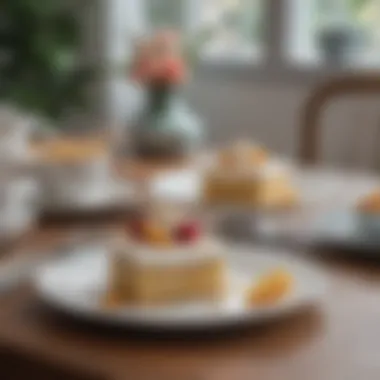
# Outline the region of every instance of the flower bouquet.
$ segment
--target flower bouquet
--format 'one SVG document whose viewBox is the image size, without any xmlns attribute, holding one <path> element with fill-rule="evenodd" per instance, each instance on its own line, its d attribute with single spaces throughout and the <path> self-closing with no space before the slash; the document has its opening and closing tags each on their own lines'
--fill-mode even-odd
<svg viewBox="0 0 380 380">
<path fill-rule="evenodd" d="M 200 144 L 202 132 L 201 122 L 188 108 L 182 98 L 181 89 L 189 76 L 187 66 L 181 50 L 181 45 L 178 35 L 171 31 L 162 31 L 150 37 L 140 40 L 136 45 L 135 52 L 130 71 L 131 78 L 143 87 L 146 95 L 145 102 L 141 112 L 132 126 L 131 136 L 132 152 L 140 157 L 159 158 L 168 158 L 184 156 L 192 152 Z"/>
</svg>

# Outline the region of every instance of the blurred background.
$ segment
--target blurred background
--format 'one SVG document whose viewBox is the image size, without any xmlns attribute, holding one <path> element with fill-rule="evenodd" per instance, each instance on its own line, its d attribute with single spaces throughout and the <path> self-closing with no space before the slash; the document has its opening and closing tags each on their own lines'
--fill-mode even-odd
<svg viewBox="0 0 380 380">
<path fill-rule="evenodd" d="M 144 205 L 153 208 L 161 201 L 188 206 L 219 232 L 234 239 L 268 243 L 270 247 L 287 246 L 292 250 L 327 243 L 353 251 L 379 253 L 380 181 L 367 170 L 380 170 L 380 107 L 380 0 L 0 0 L 0 252 L 21 251 L 19 261 L 10 255 L 9 266 L 0 266 L 0 288 L 11 289 L 24 281 L 49 254 L 63 256 L 77 246 L 107 240 L 117 228 L 126 233 L 126 219 L 138 231 L 144 223 Z M 34 296 L 30 290 L 10 304 L 2 303 L 0 318 L 0 341 L 27 359 L 30 352 L 34 360 L 46 357 L 48 364 L 59 362 L 66 369 L 66 358 L 77 370 L 105 368 L 103 375 L 116 371 L 115 379 L 125 375 L 124 366 L 139 366 L 157 379 L 155 370 L 181 369 L 188 376 L 200 367 L 215 377 L 231 363 L 232 374 L 260 373 L 267 365 L 271 378 L 283 369 L 280 363 L 301 374 L 313 364 L 332 374 L 339 365 L 346 376 L 352 366 L 362 373 L 362 359 L 372 358 L 378 313 L 379 277 L 371 263 L 367 271 L 332 263 L 330 276 L 339 282 L 326 301 L 327 317 L 311 314 L 297 331 L 293 325 L 281 325 L 279 331 L 267 335 L 265 329 L 250 342 L 244 334 L 242 345 L 213 345 L 209 353 L 196 345 L 162 351 L 158 344 L 127 344 L 124 352 L 118 340 L 113 352 L 111 341 L 101 337 L 85 342 L 83 335 L 57 333 L 35 313 Z M 203 199 L 203 174 L 213 156 L 217 156 L 216 177 L 227 168 L 226 189 L 232 182 L 232 199 L 220 199 L 227 206 L 231 201 L 231 213 L 210 218 Z M 179 30 L 182 40 L 192 40 L 197 59 L 189 77 L 174 33 L 153 33 L 166 28 Z M 151 242 L 176 247 L 171 231 L 152 228 Z M 254 212 L 239 206 L 234 210 L 236 200 L 240 201 L 240 172 L 243 176 L 243 192 Z M 252 195 L 244 177 L 251 165 L 254 173 Z M 153 152 L 169 153 L 162 167 Z M 363 336 L 362 346 L 347 343 L 347 336 L 356 339 Z M 182 105 L 182 84 L 190 77 L 183 90 L 189 110 Z M 80 261 L 78 274 L 92 272 Z M 197 237 L 197 221 L 186 226 Z M 141 68 L 140 82 L 129 78 Z M 280 170 L 271 171 L 272 155 Z M 259 160 L 246 159 L 258 151 Z M 144 86 L 148 101 L 144 111 Z M 336 360 L 337 347 L 343 360 Z M 65 282 L 55 287 L 65 291 Z M 173 374 L 162 378 L 184 378 Z M 12 370 L 25 369 L 17 363 Z M 172 353 L 180 358 L 174 363 Z M 300 166 L 312 163 L 317 167 Z"/>
<path fill-rule="evenodd" d="M 328 78 L 351 73 L 377 72 L 380 65 L 380 5 L 378 0 L 85 0 L 79 1 L 3 0 L 0 10 L 0 78 L 2 99 L 43 116 L 54 129 L 89 130 L 106 127 L 125 128 L 137 102 L 139 93 L 128 81 L 125 68 L 135 38 L 156 28 L 171 27 L 181 30 L 184 36 L 195 35 L 200 31 L 203 39 L 201 57 L 187 91 L 189 100 L 207 122 L 209 143 L 216 144 L 238 136 L 252 136 L 282 154 L 294 155 L 296 148 L 299 119 L 305 100 L 316 85 Z M 325 113 L 326 132 L 323 136 L 323 156 L 326 161 L 342 165 L 379 166 L 380 162 L 374 162 L 373 146 L 378 127 L 377 99 L 361 97 L 336 102 Z M 358 123 L 367 123 L 365 130 L 356 127 Z"/>
</svg>

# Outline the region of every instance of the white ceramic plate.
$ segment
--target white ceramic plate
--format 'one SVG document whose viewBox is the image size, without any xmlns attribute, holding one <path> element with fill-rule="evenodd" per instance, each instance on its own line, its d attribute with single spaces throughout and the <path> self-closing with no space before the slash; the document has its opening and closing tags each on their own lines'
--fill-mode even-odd
<svg viewBox="0 0 380 380">
<path fill-rule="evenodd" d="M 189 329 L 205 328 L 210 329 L 227 326 L 266 321 L 266 320 L 285 316 L 302 308 L 316 303 L 324 293 L 326 288 L 326 281 L 320 270 L 310 263 L 282 252 L 275 254 L 265 250 L 255 248 L 247 249 L 240 249 L 234 248 L 226 258 L 231 270 L 231 285 L 225 300 L 217 303 L 186 303 L 152 308 L 134 307 L 127 306 L 123 309 L 113 310 L 108 310 L 100 306 L 100 300 L 106 289 L 107 275 L 107 262 L 105 249 L 99 248 L 93 248 L 76 252 L 55 262 L 45 265 L 37 270 L 34 277 L 35 287 L 42 300 L 56 309 L 72 316 L 88 320 L 105 323 L 122 327 L 137 326 L 144 328 L 173 329 Z M 295 276 L 296 282 L 295 290 L 281 302 L 273 306 L 265 308 L 257 308 L 247 307 L 243 299 L 243 294 L 249 281 L 264 271 L 279 267 L 287 268 Z"/>
</svg>

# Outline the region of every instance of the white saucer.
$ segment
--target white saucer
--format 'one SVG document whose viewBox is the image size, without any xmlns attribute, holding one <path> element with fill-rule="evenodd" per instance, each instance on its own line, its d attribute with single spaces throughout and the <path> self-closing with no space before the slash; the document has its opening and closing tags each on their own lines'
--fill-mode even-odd
<svg viewBox="0 0 380 380">
<path fill-rule="evenodd" d="M 340 210 L 327 213 L 319 218 L 315 223 L 309 237 L 309 244 L 327 246 L 333 248 L 340 248 L 342 253 L 352 254 L 369 257 L 378 258 L 380 250 L 380 236 L 376 233 L 367 231 L 361 226 L 356 213 L 349 210 Z"/>
<path fill-rule="evenodd" d="M 69 315 L 86 320 L 121 327 L 137 326 L 141 328 L 156 329 L 212 329 L 250 323 L 264 322 L 271 319 L 283 317 L 300 309 L 317 303 L 326 290 L 326 281 L 320 270 L 310 263 L 282 252 L 277 255 L 268 250 L 255 248 L 247 249 L 231 248 L 226 260 L 229 265 L 233 280 L 226 298 L 219 303 L 181 303 L 166 307 L 148 308 L 126 306 L 125 308 L 117 310 L 108 310 L 101 306 L 100 300 L 105 293 L 107 280 L 107 262 L 106 251 L 101 247 L 89 249 L 83 249 L 52 263 L 46 264 L 37 270 L 34 276 L 34 284 L 41 299 L 57 310 Z M 243 299 L 243 294 L 246 289 L 247 281 L 253 281 L 255 277 L 264 271 L 279 267 L 286 268 L 294 275 L 296 282 L 295 290 L 286 298 L 274 306 L 263 308 L 249 307 Z"/>
<path fill-rule="evenodd" d="M 54 198 L 43 200 L 41 207 L 44 212 L 50 213 L 69 213 L 77 211 L 81 212 L 106 210 L 118 207 L 128 207 L 131 203 L 133 199 L 133 187 L 128 182 L 119 180 L 111 180 L 101 186 L 97 186 L 93 188 L 78 190 L 75 196 L 67 196 L 66 198 L 54 199 Z"/>
</svg>

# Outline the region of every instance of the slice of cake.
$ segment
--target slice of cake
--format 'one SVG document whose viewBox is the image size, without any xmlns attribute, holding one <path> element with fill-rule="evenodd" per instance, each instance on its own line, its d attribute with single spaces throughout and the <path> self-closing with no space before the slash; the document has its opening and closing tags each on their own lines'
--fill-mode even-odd
<svg viewBox="0 0 380 380">
<path fill-rule="evenodd" d="M 205 201 L 209 204 L 226 205 L 233 205 L 255 207 L 286 207 L 291 206 L 296 202 L 297 196 L 295 191 L 290 181 L 288 171 L 284 164 L 269 157 L 265 150 L 254 145 L 250 146 L 246 144 L 244 145 L 240 143 L 225 151 L 220 152 L 218 156 L 205 175 L 203 192 Z"/>
<path fill-rule="evenodd" d="M 198 300 L 218 300 L 224 296 L 226 281 L 226 269 L 223 257 L 223 246 L 213 239 L 202 236 L 199 227 L 193 222 L 182 222 L 177 226 L 169 227 L 151 220 L 132 222 L 132 234 L 118 242 L 115 246 L 111 255 L 110 264 L 108 298 L 123 303 L 148 306 L 165 304 L 176 302 Z"/>
<path fill-rule="evenodd" d="M 130 242 L 117 248 L 111 261 L 110 282 L 111 292 L 115 293 L 119 299 L 129 303 L 143 305 L 156 305 L 179 301 L 196 300 L 217 300 L 223 296 L 225 283 L 225 265 L 220 255 L 221 249 L 218 245 L 209 242 L 201 241 L 196 244 L 184 247 L 173 247 L 169 249 L 159 249 Z"/>
</svg>

